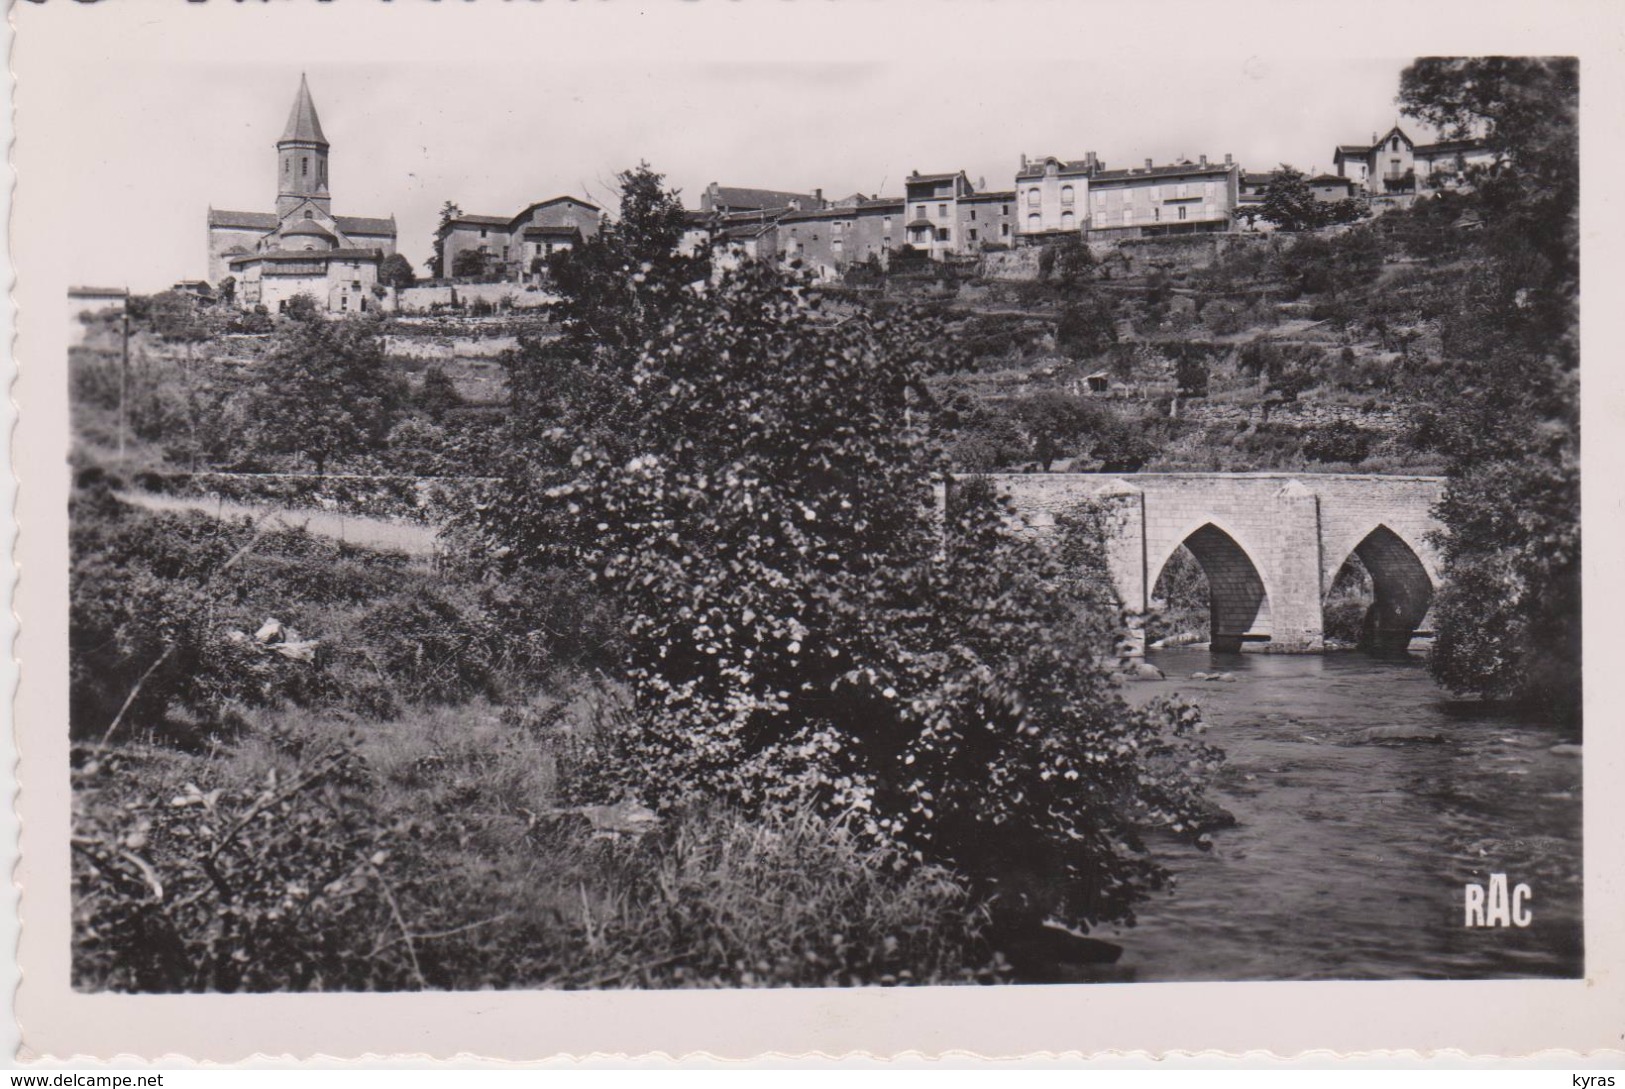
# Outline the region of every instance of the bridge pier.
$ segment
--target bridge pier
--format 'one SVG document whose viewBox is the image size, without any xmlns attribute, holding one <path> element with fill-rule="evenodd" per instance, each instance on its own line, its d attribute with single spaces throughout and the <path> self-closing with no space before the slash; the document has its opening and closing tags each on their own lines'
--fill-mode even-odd
<svg viewBox="0 0 1625 1089">
<path fill-rule="evenodd" d="M 1318 496 L 1297 479 L 1288 481 L 1275 495 L 1275 526 L 1272 544 L 1275 577 L 1271 597 L 1271 631 L 1267 649 L 1277 652 L 1316 652 L 1324 649 L 1324 627 L 1320 506 Z"/>
</svg>

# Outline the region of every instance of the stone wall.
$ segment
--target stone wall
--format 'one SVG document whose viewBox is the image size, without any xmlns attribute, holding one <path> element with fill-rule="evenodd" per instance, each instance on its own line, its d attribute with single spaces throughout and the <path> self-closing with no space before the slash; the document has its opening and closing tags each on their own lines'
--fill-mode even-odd
<svg viewBox="0 0 1625 1089">
<path fill-rule="evenodd" d="M 1355 405 L 1301 401 L 1273 404 L 1267 409 L 1267 422 L 1304 427 L 1316 427 L 1341 422 L 1348 422 L 1370 431 L 1394 434 L 1407 424 L 1407 412 L 1392 408 L 1367 408 Z M 1191 399 L 1180 402 L 1179 414 L 1182 419 L 1199 424 L 1246 424 L 1255 425 L 1266 422 L 1265 405 L 1258 403 L 1245 405 L 1200 399 Z"/>
</svg>

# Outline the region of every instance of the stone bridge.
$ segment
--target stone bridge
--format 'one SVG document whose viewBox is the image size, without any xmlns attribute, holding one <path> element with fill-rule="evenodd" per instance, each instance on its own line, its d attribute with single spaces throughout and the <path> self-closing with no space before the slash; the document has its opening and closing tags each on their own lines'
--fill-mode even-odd
<svg viewBox="0 0 1625 1089">
<path fill-rule="evenodd" d="M 1427 614 L 1440 577 L 1440 558 L 1426 536 L 1440 526 L 1431 512 L 1445 487 L 1442 477 L 1252 473 L 1034 474 L 995 474 L 991 479 L 1028 524 L 1041 531 L 1054 525 L 1055 515 L 1091 500 L 1107 511 L 1109 568 L 1123 606 L 1136 611 L 1147 610 L 1161 572 L 1182 544 L 1196 557 L 1208 580 L 1213 649 L 1235 650 L 1246 644 L 1277 651 L 1312 652 L 1324 647 L 1323 607 L 1338 572 L 1351 554 L 1358 555 L 1372 580 L 1374 604 L 1366 619 L 1366 639 L 1378 647 L 1402 647 L 1428 627 Z"/>
</svg>

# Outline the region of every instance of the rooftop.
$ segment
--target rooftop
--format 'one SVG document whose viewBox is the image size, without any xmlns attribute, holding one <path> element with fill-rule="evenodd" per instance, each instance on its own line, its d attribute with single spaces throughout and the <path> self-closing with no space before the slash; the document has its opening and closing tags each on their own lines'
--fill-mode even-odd
<svg viewBox="0 0 1625 1089">
<path fill-rule="evenodd" d="M 305 77 L 302 73 L 299 88 L 280 142 L 293 141 L 309 142 L 323 145 L 327 144 Z"/>
<path fill-rule="evenodd" d="M 1225 175 L 1236 168 L 1231 164 L 1215 163 L 1204 165 L 1197 163 L 1181 163 L 1135 169 L 1128 169 L 1098 172 L 1092 179 L 1093 183 L 1133 180 L 1142 178 L 1205 175 Z"/>
<path fill-rule="evenodd" d="M 396 232 L 396 225 L 393 217 L 383 218 L 352 216 L 333 216 L 338 229 L 346 234 L 379 235 L 395 236 Z"/>
<path fill-rule="evenodd" d="M 213 227 L 253 229 L 268 231 L 276 228 L 279 224 L 279 218 L 273 213 L 266 213 L 220 210 L 210 208 L 208 215 L 208 226 Z"/>
</svg>

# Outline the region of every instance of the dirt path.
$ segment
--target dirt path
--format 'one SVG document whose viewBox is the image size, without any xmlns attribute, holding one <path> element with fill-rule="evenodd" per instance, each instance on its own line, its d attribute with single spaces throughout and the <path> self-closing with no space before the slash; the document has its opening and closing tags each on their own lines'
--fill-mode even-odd
<svg viewBox="0 0 1625 1089">
<path fill-rule="evenodd" d="M 164 511 L 197 511 L 220 518 L 248 517 L 257 520 L 270 520 L 290 528 L 297 528 L 363 547 L 404 552 L 414 557 L 434 558 L 440 550 L 435 527 L 331 511 L 254 505 L 210 498 L 165 496 L 139 492 L 122 492 L 120 498 L 144 509 Z"/>
</svg>

